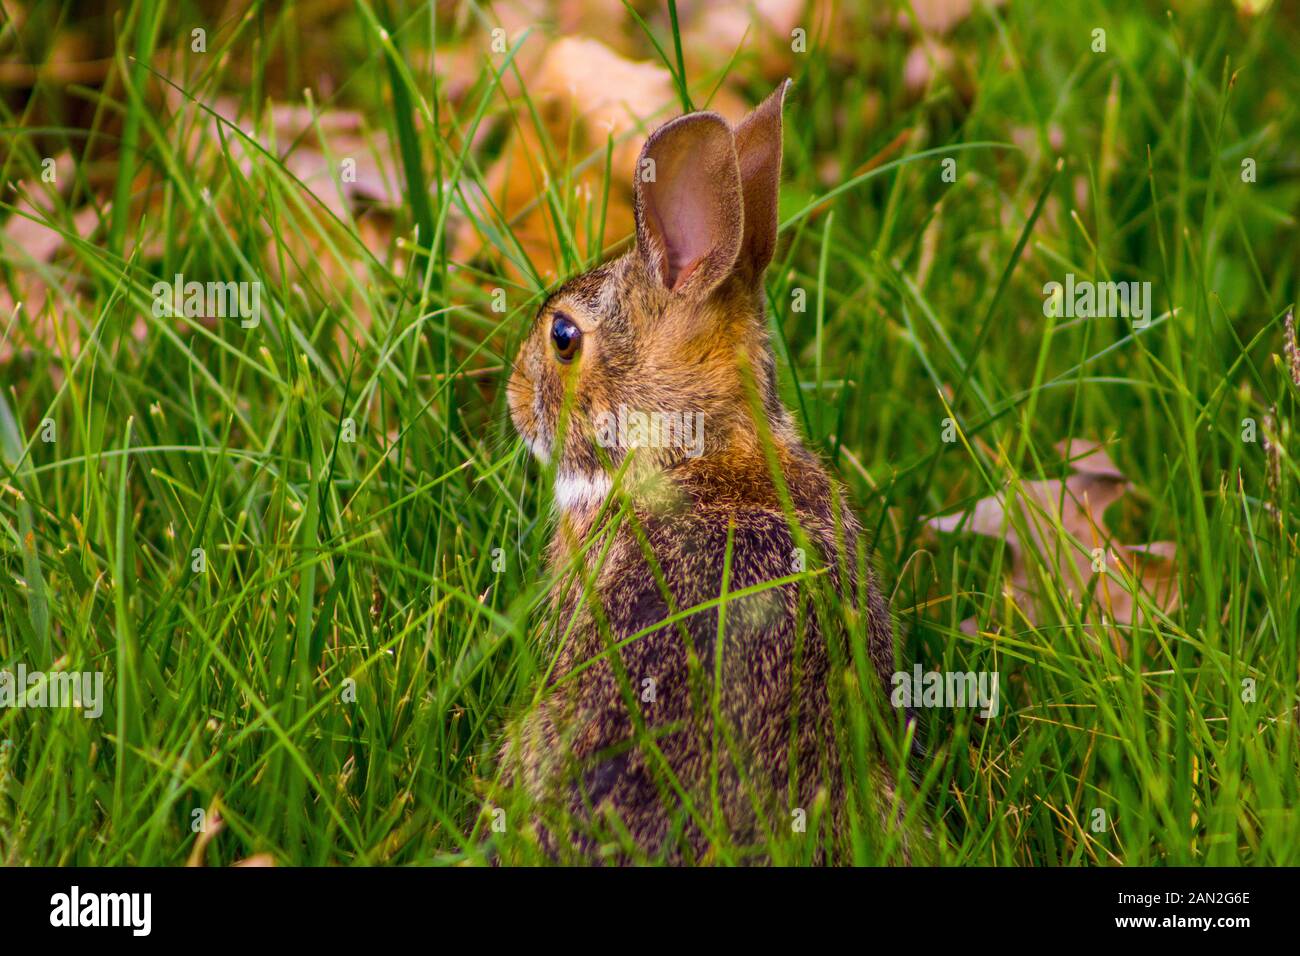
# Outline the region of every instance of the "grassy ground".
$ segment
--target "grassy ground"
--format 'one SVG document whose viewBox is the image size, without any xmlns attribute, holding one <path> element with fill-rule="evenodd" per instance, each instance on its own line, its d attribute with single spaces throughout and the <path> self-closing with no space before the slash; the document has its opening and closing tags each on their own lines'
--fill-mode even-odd
<svg viewBox="0 0 1300 956">
<path fill-rule="evenodd" d="M 0 709 L 0 860 L 20 864 L 224 864 L 264 854 L 281 864 L 480 862 L 479 790 L 504 723 L 533 697 L 548 662 L 529 639 L 544 613 L 551 491 L 516 441 L 504 411 L 504 369 L 550 278 L 473 193 L 497 146 L 469 133 L 509 111 L 530 123 L 528 90 L 506 96 L 510 56 L 480 50 L 457 98 L 429 65 L 430 36 L 452 45 L 482 11 L 432 25 L 426 8 L 361 4 L 307 30 L 294 10 L 252 9 L 214 27 L 205 59 L 188 54 L 189 19 L 143 0 L 106 25 L 116 61 L 102 86 L 41 79 L 28 99 L 5 99 L 0 217 L 14 221 L 27 194 L 69 238 L 52 262 L 36 262 L 13 236 L 3 237 L 3 281 L 16 303 L 24 274 L 49 283 L 49 301 L 0 315 L 0 337 L 15 352 L 0 365 L 0 667 L 105 672 L 103 717 L 63 709 Z M 1297 683 L 1297 389 L 1279 358 L 1300 255 L 1294 211 L 1300 198 L 1300 32 L 1293 14 L 1242 15 L 1229 3 L 1164 4 L 1016 2 L 969 16 L 946 41 L 956 63 L 919 90 L 903 81 L 913 40 L 847 8 L 789 59 L 783 246 L 767 280 L 788 405 L 845 482 L 878 543 L 876 558 L 899 625 L 901 657 L 930 669 L 1000 673 L 1001 712 L 985 722 L 966 709 L 926 709 L 908 800 L 942 864 L 1300 864 Z M 1131 627 L 1061 568 L 1060 553 L 1081 544 L 1063 520 L 1017 514 L 1010 529 L 1040 543 L 1014 551 L 997 537 L 932 533 L 924 522 L 999 491 L 1065 475 L 1058 442 L 1100 441 L 1133 488 L 1106 516 L 1119 541 L 1173 541 L 1180 603 L 1168 611 L 1150 599 Z M 231 97 L 242 128 L 268 143 L 273 95 L 302 101 L 303 63 L 326 40 L 344 79 L 314 107 L 359 109 L 369 121 L 360 141 L 403 170 L 405 201 L 376 232 L 347 207 L 335 215 L 285 168 L 286 142 L 258 151 L 189 102 Z M 152 285 L 174 276 L 264 283 L 258 327 L 154 315 Z M 1045 317 L 1043 285 L 1066 277 L 1150 281 L 1152 321 Z M 556 219 L 553 260 L 566 276 L 600 259 L 562 174 L 539 197 Z M 63 4 L 29 18 L 18 45 L 32 59 L 76 18 Z M 744 53 L 721 68 L 751 104 L 773 84 Z M 468 220 L 487 236 L 487 254 L 457 262 L 450 230 Z M 77 161 L 70 190 L 41 183 L 42 158 L 66 151 Z M 721 76 L 684 58 L 688 95 L 705 103 Z M 676 68 L 671 28 L 645 6 L 649 26 Z M 859 840 L 856 862 L 897 860 L 897 851 Z M 185 92 L 174 110 L 157 109 L 165 78 Z M 532 859 L 525 840 L 500 835 L 511 860 Z M 79 239 L 72 218 L 88 208 L 91 230 Z M 1017 567 L 1037 598 L 1007 584 Z M 222 823 L 195 833 L 196 809 Z"/>
</svg>

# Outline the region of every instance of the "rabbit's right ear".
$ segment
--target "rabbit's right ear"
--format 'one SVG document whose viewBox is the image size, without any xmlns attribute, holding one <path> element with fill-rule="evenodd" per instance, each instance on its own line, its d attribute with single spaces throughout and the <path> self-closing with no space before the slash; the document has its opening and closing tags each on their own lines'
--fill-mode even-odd
<svg viewBox="0 0 1300 956">
<path fill-rule="evenodd" d="M 793 83 L 787 79 L 735 128 L 735 143 L 742 180 L 744 220 L 744 236 L 737 267 L 746 272 L 752 282 L 758 282 L 774 255 L 778 234 L 778 206 L 782 159 L 782 117 L 784 100 Z"/>
<path fill-rule="evenodd" d="M 667 290 L 702 299 L 730 274 L 741 247 L 744 215 L 740 175 L 733 133 L 726 121 L 714 112 L 691 113 L 667 123 L 650 136 L 640 155 L 635 176 L 635 214 L 638 251 L 647 269 Z"/>
</svg>

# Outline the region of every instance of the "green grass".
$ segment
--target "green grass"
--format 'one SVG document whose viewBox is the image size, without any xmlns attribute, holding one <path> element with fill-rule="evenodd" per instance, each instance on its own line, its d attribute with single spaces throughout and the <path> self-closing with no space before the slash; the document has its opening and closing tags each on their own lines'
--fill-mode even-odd
<svg viewBox="0 0 1300 956">
<path fill-rule="evenodd" d="M 516 442 L 504 409 L 503 373 L 544 292 L 540 272 L 493 207 L 474 197 L 495 145 L 472 135 L 511 109 L 520 125 L 537 117 L 515 57 L 547 31 L 544 23 L 504 54 L 481 53 L 468 95 L 453 103 L 429 58 L 489 14 L 475 6 L 451 24 L 410 3 L 361 3 L 308 30 L 296 9 L 256 8 L 209 27 L 207 56 L 189 54 L 190 18 L 148 0 L 126 6 L 112 25 L 117 63 L 103 88 L 43 80 L 29 99 L 3 100 L 0 216 L 11 221 L 28 194 L 69 239 L 53 263 L 34 262 L 20 243 L 1 237 L 2 281 L 16 300 L 25 272 L 47 279 L 50 301 L 0 317 L 0 340 L 21 348 L 0 372 L 0 668 L 103 670 L 107 695 L 101 720 L 59 709 L 0 711 L 0 861 L 16 864 L 225 864 L 263 853 L 286 865 L 483 863 L 482 791 L 502 729 L 534 696 L 550 661 L 532 641 L 545 612 L 549 487 Z M 1051 10 L 1025 2 L 973 14 L 952 36 L 962 76 L 910 93 L 902 79 L 909 41 L 842 9 L 829 52 L 813 28 L 787 106 L 782 246 L 767 281 L 786 396 L 808 439 L 837 469 L 877 541 L 876 559 L 898 623 L 901 658 L 934 669 L 1000 672 L 1002 713 L 982 724 L 968 710 L 924 710 L 925 754 L 902 789 L 938 863 L 949 864 L 1300 864 L 1297 710 L 1297 388 L 1277 360 L 1296 282 L 1300 40 L 1294 13 L 1242 17 L 1226 2 L 1165 6 L 1081 0 Z M 1107 516 L 1122 541 L 1175 541 L 1182 605 L 1122 633 L 1128 651 L 1116 653 L 1102 607 L 1073 601 L 1052 549 L 1070 546 L 1058 524 L 1026 570 L 1047 594 L 1035 612 L 1007 595 L 1008 549 L 985 537 L 928 534 L 924 521 L 1021 482 L 1063 475 L 1057 442 L 1073 437 L 1103 441 L 1135 490 Z M 349 214 L 336 218 L 280 161 L 294 144 L 269 141 L 271 101 L 302 102 L 308 35 L 330 47 L 339 86 L 315 107 L 360 109 L 412 190 L 378 243 Z M 153 316 L 151 286 L 172 277 L 263 282 L 262 322 L 254 329 Z M 1066 275 L 1151 281 L 1154 321 L 1138 332 L 1124 319 L 1047 319 L 1041 287 Z M 676 77 L 682 99 L 705 103 L 721 77 L 686 57 L 665 9 L 635 3 Z M 580 243 L 567 180 L 558 177 L 538 200 L 561 219 L 554 257 L 570 275 L 601 258 Z M 0 48 L 37 63 L 74 15 L 64 3 L 42 5 Z M 489 239 L 489 255 L 456 262 L 450 231 L 469 216 Z M 41 182 L 42 158 L 67 151 L 78 160 L 75 184 L 62 194 Z M 772 87 L 743 50 L 728 67 L 752 103 Z M 854 862 L 898 861 L 860 818 Z M 218 93 L 236 98 L 241 126 L 203 133 Z M 225 826 L 207 842 L 191 829 L 195 810 L 218 808 Z M 496 839 L 512 862 L 537 858 L 511 831 Z M 71 218 L 88 205 L 99 211 L 95 232 L 78 239 Z M 793 836 L 770 848 L 785 863 L 809 856 Z M 185 91 L 177 111 L 156 108 L 167 82 Z M 855 748 L 868 739 L 858 713 L 847 736 Z M 1091 52 L 1093 28 L 1106 28 L 1107 53 Z M 1260 442 L 1242 441 L 1244 418 L 1258 422 Z M 1241 181 L 1243 158 L 1256 159 L 1257 182 Z M 956 183 L 942 181 L 942 159 L 956 159 Z M 944 418 L 955 419 L 960 440 L 943 442 Z"/>
</svg>

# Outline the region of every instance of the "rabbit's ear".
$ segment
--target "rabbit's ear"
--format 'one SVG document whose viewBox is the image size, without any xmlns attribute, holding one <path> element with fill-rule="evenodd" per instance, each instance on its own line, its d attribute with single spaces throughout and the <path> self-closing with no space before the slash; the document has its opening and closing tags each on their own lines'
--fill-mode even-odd
<svg viewBox="0 0 1300 956">
<path fill-rule="evenodd" d="M 690 113 L 667 123 L 650 136 L 641 153 L 635 176 L 635 213 L 638 251 L 651 275 L 670 291 L 702 299 L 730 274 L 741 246 L 743 219 L 741 184 L 732 128 L 715 112 Z"/>
<path fill-rule="evenodd" d="M 792 83 L 787 79 L 735 128 L 735 143 L 741 176 L 744 216 L 743 239 L 737 267 L 744 270 L 752 281 L 758 281 L 774 254 L 777 242 L 779 193 L 782 155 L 782 115 L 784 98 Z"/>
</svg>

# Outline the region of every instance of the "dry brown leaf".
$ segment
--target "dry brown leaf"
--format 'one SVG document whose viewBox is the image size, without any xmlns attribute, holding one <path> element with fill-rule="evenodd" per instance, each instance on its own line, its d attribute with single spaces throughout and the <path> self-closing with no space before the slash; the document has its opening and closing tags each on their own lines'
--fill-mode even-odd
<svg viewBox="0 0 1300 956">
<path fill-rule="evenodd" d="M 357 316 L 364 327 L 370 323 L 369 303 L 361 292 L 369 282 L 367 249 L 381 256 L 392 240 L 393 210 L 405 204 L 403 181 L 395 166 L 395 150 L 384 130 L 371 130 L 363 114 L 350 110 L 319 110 L 300 104 L 273 104 L 265 127 L 254 130 L 235 99 L 222 96 L 212 101 L 189 125 L 188 151 L 219 148 L 218 129 L 224 137 L 232 162 L 246 176 L 275 157 L 308 193 L 301 211 L 291 207 L 296 220 L 293 227 L 279 230 L 279 241 L 285 244 L 288 256 L 273 251 L 261 258 L 270 268 L 269 279 L 301 291 L 310 312 L 347 303 L 342 311 Z M 173 92 L 170 105 L 175 109 L 201 109 Z M 350 346 L 347 332 L 341 328 L 335 342 L 345 353 Z M 389 264 L 394 274 L 401 275 L 407 259 L 398 256 Z M 253 138 L 261 149 L 244 140 L 231 125 Z M 221 198 L 234 202 L 238 195 L 232 191 Z M 275 241 L 268 227 L 265 233 L 267 244 Z M 282 277 L 276 271 L 283 263 L 288 274 Z"/>
<path fill-rule="evenodd" d="M 40 63 L 19 62 L 23 57 L 25 44 L 20 43 L 0 60 L 0 87 L 30 88 L 40 83 L 62 86 L 70 84 L 101 84 L 113 66 L 112 58 L 94 56 L 95 45 L 92 38 L 81 32 L 64 30 L 56 34 L 51 47 Z M 6 33 L 22 36 L 21 29 L 6 23 Z"/>
<path fill-rule="evenodd" d="M 52 323 L 65 310 L 48 308 L 49 292 L 45 278 L 36 266 L 53 263 L 68 242 L 51 207 L 43 204 L 45 184 L 23 183 L 13 212 L 0 230 L 0 252 L 18 267 L 15 272 L 16 299 L 7 286 L 0 287 L 0 321 L 8 324 L 0 327 L 0 364 L 6 363 L 17 353 L 29 348 L 56 349 L 59 338 Z M 90 238 L 100 220 L 100 213 L 92 206 L 85 206 L 73 214 L 70 230 L 83 240 Z M 66 152 L 54 157 L 55 188 L 64 196 L 71 187 L 75 172 L 72 157 Z M 80 333 L 76 323 L 69 322 L 62 333 L 71 355 L 76 356 L 80 346 Z"/>
<path fill-rule="evenodd" d="M 592 38 L 568 37 L 552 43 L 539 65 L 531 90 L 559 170 L 547 168 L 547 148 L 525 107 L 515 111 L 515 123 L 501 153 L 485 176 L 485 187 L 497 210 L 508 220 L 526 255 L 545 278 L 555 277 L 556 230 L 545 195 L 550 178 L 592 159 L 585 168 L 574 172 L 576 240 L 584 250 L 591 243 L 586 223 L 600 215 L 587 216 L 591 203 L 600 203 L 603 192 L 604 164 L 602 155 L 609 137 L 613 138 L 610 190 L 601 249 L 631 232 L 633 219 L 629 187 L 645 124 L 674 104 L 676 95 L 669 71 L 653 63 L 627 60 Z M 453 256 L 469 262 L 482 250 L 484 241 L 472 222 L 466 221 L 457 233 Z M 491 216 L 489 203 L 479 202 L 480 215 Z"/>
<path fill-rule="evenodd" d="M 263 135 L 239 114 L 239 104 L 233 97 L 221 96 L 202 107 L 187 100 L 180 91 L 168 90 L 168 106 L 174 110 L 202 110 L 199 121 L 187 127 L 189 138 L 188 152 L 201 143 L 218 149 L 223 137 L 235 166 L 246 176 L 250 175 L 256 162 L 267 162 L 266 156 L 237 133 L 236 127 L 279 161 L 333 213 L 346 220 L 360 201 L 392 206 L 403 205 L 402 184 L 392 159 L 394 151 L 384 130 L 369 130 L 362 114 L 351 110 L 313 110 L 304 105 L 283 103 L 272 105 L 269 121 L 270 135 Z M 342 161 L 351 160 L 349 178 L 342 177 Z"/>
<path fill-rule="evenodd" d="M 926 525 L 939 532 L 965 531 L 1006 540 L 1008 550 L 1011 585 L 1026 614 L 1034 621 L 1045 604 L 1029 574 L 1029 555 L 1035 555 L 1058 574 L 1059 585 L 1075 604 L 1085 589 L 1091 593 L 1106 619 L 1125 629 L 1139 616 L 1138 603 L 1117 572 L 1121 566 L 1134 580 L 1135 586 L 1146 593 L 1154 606 L 1168 613 L 1178 605 L 1175 544 L 1168 542 L 1131 546 L 1116 542 L 1102 520 L 1105 511 L 1131 488 L 1130 484 L 1100 444 L 1077 440 L 1060 443 L 1056 449 L 1069 461 L 1072 473 L 1063 480 L 1026 481 L 1017 486 L 1018 495 L 1001 494 L 980 499 L 970 511 L 930 519 Z M 1104 555 L 1103 572 L 1093 571 L 1097 554 Z M 1010 507 L 1021 520 L 1019 529 L 1007 514 Z M 1123 649 L 1123 642 L 1115 636 L 1116 647 Z"/>
<path fill-rule="evenodd" d="M 352 297 L 352 311 L 366 320 L 368 313 L 351 277 L 366 281 L 364 257 L 353 242 L 347 242 L 331 216 L 346 224 L 353 222 L 367 249 L 384 249 L 392 235 L 389 209 L 403 205 L 402 183 L 393 162 L 394 151 L 383 131 L 369 131 L 364 117 L 358 112 L 342 110 L 315 111 L 303 105 L 277 103 L 271 109 L 265 133 L 253 130 L 233 97 L 219 96 L 204 108 L 168 86 L 163 109 L 191 113 L 171 120 L 177 147 L 197 168 L 225 161 L 218 154 L 224 142 L 234 166 L 247 176 L 271 154 L 316 198 L 304 204 L 315 220 L 308 228 L 281 230 L 281 238 L 289 247 L 291 256 L 267 255 L 262 260 L 274 266 L 287 261 L 295 272 L 287 277 L 292 285 L 321 292 L 308 298 L 312 309 L 345 295 Z M 42 205 L 44 183 L 27 183 L 0 233 L 0 250 L 19 265 L 16 299 L 7 288 L 0 288 L 0 349 L 0 364 L 27 348 L 57 350 L 60 338 L 56 326 L 68 313 L 66 301 L 50 301 L 44 278 L 30 264 L 54 262 L 68 242 L 62 232 L 45 224 L 56 220 Z M 155 212 L 163 194 L 150 186 L 144 170 L 134 191 L 133 221 L 164 222 Z M 86 205 L 73 214 L 72 229 L 83 239 L 89 239 L 110 206 Z M 76 178 L 71 155 L 55 156 L 55 183 L 65 196 Z M 162 237 L 153 233 L 144 236 L 143 261 L 163 255 Z M 74 357 L 81 345 L 78 325 L 69 320 L 61 335 Z M 134 256 L 135 230 L 128 230 L 125 257 Z M 63 296 L 74 294 L 75 281 L 69 278 L 60 289 Z M 230 190 L 220 196 L 227 203 L 238 202 L 239 193 Z M 148 324 L 139 318 L 132 329 L 139 339 Z M 234 222 L 231 209 L 219 209 L 219 218 Z M 262 149 L 246 141 L 232 126 L 250 135 Z M 392 266 L 399 275 L 404 261 L 399 258 Z M 324 238 L 332 235 L 337 254 Z"/>
<path fill-rule="evenodd" d="M 1155 607 L 1166 613 L 1171 612 L 1177 605 L 1179 597 L 1175 542 L 1153 542 L 1148 544 L 1131 546 L 1121 545 L 1110 552 L 1110 563 L 1123 565 L 1127 573 L 1148 596 Z M 1107 618 L 1120 624 L 1133 624 L 1143 615 L 1140 606 L 1121 578 L 1114 574 L 1099 575 L 1094 593 Z"/>
<path fill-rule="evenodd" d="M 956 57 L 951 48 L 940 43 L 923 40 L 911 48 L 904 65 L 904 85 L 912 96 L 920 96 L 926 91 L 935 75 L 951 72 L 956 64 Z"/>
<path fill-rule="evenodd" d="M 486 191 L 539 272 L 548 279 L 556 276 L 556 226 L 545 198 L 548 183 L 561 175 L 571 175 L 573 195 L 559 199 L 571 202 L 577 248 L 586 250 L 592 242 L 587 222 L 599 223 L 605 171 L 604 153 L 611 138 L 609 199 L 599 246 L 602 250 L 631 234 L 633 227 L 631 182 L 639 152 L 649 131 L 679 111 L 676 89 L 668 70 L 656 62 L 627 60 L 597 40 L 586 37 L 565 37 L 549 45 L 530 82 L 530 94 L 546 129 L 544 138 L 522 103 L 516 110 L 507 142 L 485 176 Z M 468 220 L 457 231 L 453 257 L 468 262 L 482 251 L 485 240 Z M 732 122 L 745 114 L 744 103 L 724 91 L 709 105 Z M 487 202 L 476 203 L 483 218 L 492 217 Z"/>
<path fill-rule="evenodd" d="M 804 29 L 808 38 L 820 35 L 814 22 L 816 15 L 805 0 L 755 0 L 751 3 L 718 3 L 714 0 L 695 0 L 679 6 L 687 62 L 697 64 L 708 70 L 722 70 L 739 49 L 752 58 L 762 75 L 772 83 L 799 71 L 796 61 L 799 57 L 792 49 L 792 32 L 797 27 Z"/>
<path fill-rule="evenodd" d="M 974 0 L 912 0 L 911 8 L 915 13 L 916 22 L 922 30 L 934 33 L 946 33 L 969 16 L 974 8 Z M 909 26 L 913 18 L 905 10 L 899 13 L 900 25 Z M 989 6 L 996 7 L 1001 6 L 1005 0 L 984 0 Z"/>
<path fill-rule="evenodd" d="M 7 361 L 15 352 L 27 348 L 55 348 L 58 339 L 49 323 L 38 320 L 46 312 L 49 290 L 42 274 L 34 265 L 52 263 L 66 244 L 64 233 L 46 222 L 55 223 L 49 211 L 36 209 L 25 199 L 15 207 L 21 211 L 13 214 L 5 224 L 0 244 L 9 259 L 19 265 L 15 282 L 19 297 L 16 301 L 7 287 L 0 287 L 0 316 L 16 318 L 16 334 L 0 342 L 0 363 Z M 100 215 L 94 207 L 86 206 L 74 213 L 71 229 L 83 240 L 90 238 L 100 220 Z M 77 354 L 80 337 L 76 324 L 70 324 L 65 331 L 71 355 Z"/>
</svg>

